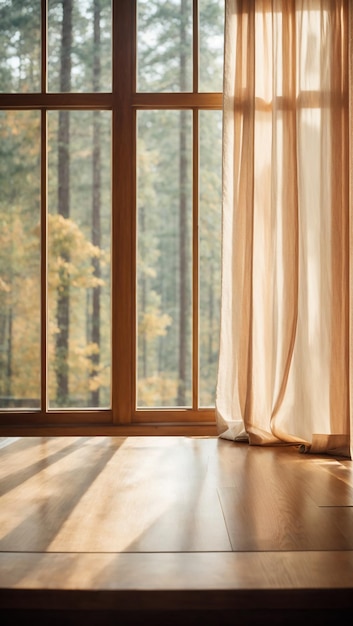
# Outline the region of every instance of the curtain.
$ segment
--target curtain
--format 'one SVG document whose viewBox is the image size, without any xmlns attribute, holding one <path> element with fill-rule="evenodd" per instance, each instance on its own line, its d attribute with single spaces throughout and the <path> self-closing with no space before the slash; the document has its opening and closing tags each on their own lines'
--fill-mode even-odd
<svg viewBox="0 0 353 626">
<path fill-rule="evenodd" d="M 352 290 L 350 286 L 353 251 L 350 221 L 351 158 L 349 149 L 350 125 L 350 88 L 352 74 L 349 64 L 351 48 L 352 18 L 349 0 L 226 0 L 223 151 L 223 224 L 221 329 L 216 411 L 219 436 L 234 440 L 246 440 L 256 445 L 301 444 L 304 451 L 352 455 L 352 312 Z"/>
</svg>

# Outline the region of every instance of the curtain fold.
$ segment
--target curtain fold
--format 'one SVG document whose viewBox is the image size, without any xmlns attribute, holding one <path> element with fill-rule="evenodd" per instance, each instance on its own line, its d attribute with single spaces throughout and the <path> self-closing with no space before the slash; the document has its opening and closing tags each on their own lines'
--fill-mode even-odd
<svg viewBox="0 0 353 626">
<path fill-rule="evenodd" d="M 221 336 L 216 405 L 217 422 L 220 436 L 234 440 L 247 439 L 249 443 L 266 445 L 300 443 L 306 451 L 351 455 L 351 398 L 350 367 L 352 339 L 350 268 L 353 264 L 350 234 L 350 123 L 352 20 L 349 0 L 226 0 L 223 145 L 223 234 Z"/>
</svg>

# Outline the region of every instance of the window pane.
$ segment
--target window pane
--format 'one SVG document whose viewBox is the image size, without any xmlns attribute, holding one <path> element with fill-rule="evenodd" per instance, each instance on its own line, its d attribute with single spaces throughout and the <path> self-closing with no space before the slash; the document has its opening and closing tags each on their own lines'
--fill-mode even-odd
<svg viewBox="0 0 353 626">
<path fill-rule="evenodd" d="M 0 92 L 6 92 L 10 93 L 17 92 L 40 92 L 40 35 L 41 13 L 40 0 L 24 0 L 20 2 L 14 2 L 10 0 L 0 0 Z"/>
<path fill-rule="evenodd" d="M 137 90 L 141 92 L 183 92 L 192 91 L 192 0 L 138 0 L 138 30 L 137 34 L 138 48 L 137 52 L 138 58 Z"/>
<path fill-rule="evenodd" d="M 107 111 L 62 111 L 49 113 L 49 178 L 48 185 L 49 207 L 49 257 L 48 288 L 49 310 L 49 407 L 106 407 L 110 405 L 110 347 L 111 343 L 110 286 L 110 222 L 111 188 L 110 174 L 111 160 L 110 150 L 111 114 Z"/>
<path fill-rule="evenodd" d="M 64 0 L 60 2 L 56 0 L 49 0 L 48 5 L 48 86 L 50 92 L 98 92 L 111 91 L 111 0 Z"/>
<path fill-rule="evenodd" d="M 0 407 L 39 407 L 40 403 L 40 242 L 40 117 L 39 112 L 23 111 L 1 111 L 0 116 L 0 313 Z"/>
<path fill-rule="evenodd" d="M 218 361 L 220 315 L 221 263 L 221 192 L 222 132 L 222 111 L 201 111 L 199 120 L 200 140 L 200 180 L 199 184 L 200 200 L 200 236 L 199 253 L 200 257 L 199 302 L 199 403 L 201 407 L 214 406 Z"/>
<path fill-rule="evenodd" d="M 224 2 L 219 0 L 199 0 L 199 70 L 199 91 L 204 92 L 222 92 L 223 88 L 223 57 L 224 35 Z"/>
<path fill-rule="evenodd" d="M 191 111 L 138 111 L 138 286 L 137 290 L 138 310 L 138 381 L 137 402 L 139 407 L 170 407 L 189 406 L 191 402 L 191 283 L 192 271 L 191 262 L 192 172 Z"/>
</svg>

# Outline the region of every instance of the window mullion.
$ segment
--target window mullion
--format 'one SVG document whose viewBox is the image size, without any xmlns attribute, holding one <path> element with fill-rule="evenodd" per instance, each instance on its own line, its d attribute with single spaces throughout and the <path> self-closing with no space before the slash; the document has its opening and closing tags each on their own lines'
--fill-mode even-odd
<svg viewBox="0 0 353 626">
<path fill-rule="evenodd" d="M 134 407 L 134 367 L 135 317 L 134 309 L 135 295 L 135 264 L 133 260 L 134 240 L 134 208 L 133 175 L 134 153 L 134 113 L 130 103 L 134 86 L 135 12 L 135 3 L 130 0 L 122 0 L 113 3 L 113 116 L 112 139 L 112 286 L 112 399 L 113 419 L 114 423 L 130 423 Z"/>
<path fill-rule="evenodd" d="M 42 415 L 46 414 L 48 407 L 47 377 L 48 370 L 47 365 L 48 331 L 48 306 L 47 302 L 48 276 L 48 247 L 47 238 L 48 234 L 47 207 L 47 113 L 44 107 L 41 110 L 41 144 L 40 148 L 41 160 L 41 196 L 40 200 L 41 206 L 40 212 L 41 224 L 40 230 L 41 278 L 41 314 L 41 365 L 40 369 L 41 375 L 41 396 L 40 405 Z M 47 89 L 47 0 L 41 0 L 41 95 L 45 96 Z"/>
<path fill-rule="evenodd" d="M 192 371 L 193 375 L 192 390 L 192 406 L 195 411 L 198 407 L 199 368 L 199 227 L 198 229 L 199 222 L 199 111 L 194 108 L 193 113 L 193 197 L 192 241 L 193 243 L 192 250 L 193 267 L 192 276 L 192 282 L 193 286 L 192 291 Z"/>
<path fill-rule="evenodd" d="M 41 236 L 41 310 L 41 409 L 42 413 L 46 412 L 48 407 L 47 386 L 47 374 L 48 370 L 47 366 L 48 326 L 48 304 L 47 300 L 48 270 L 48 245 L 47 241 L 48 233 L 47 204 L 47 114 L 45 109 L 42 109 L 41 114 L 41 230 L 40 228 Z"/>
<path fill-rule="evenodd" d="M 193 108 L 193 148 L 192 154 L 193 164 L 193 207 L 192 211 L 193 215 L 192 222 L 192 261 L 193 265 L 192 276 L 192 406 L 193 410 L 198 410 L 199 366 L 199 229 L 198 227 L 199 221 L 199 115 L 198 108 Z M 193 90 L 194 94 L 198 93 L 199 83 L 199 19 L 198 0 L 193 0 Z"/>
</svg>

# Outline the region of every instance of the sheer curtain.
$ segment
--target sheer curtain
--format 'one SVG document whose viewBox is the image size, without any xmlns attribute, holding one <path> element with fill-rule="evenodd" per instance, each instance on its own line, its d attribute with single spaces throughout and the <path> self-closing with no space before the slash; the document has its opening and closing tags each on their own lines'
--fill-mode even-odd
<svg viewBox="0 0 353 626">
<path fill-rule="evenodd" d="M 350 232 L 350 134 L 350 88 L 352 74 L 350 68 L 352 20 L 350 0 L 226 0 L 224 104 L 223 205 L 223 247 L 221 337 L 216 412 L 220 436 L 234 440 L 246 439 L 252 444 L 301 443 L 307 451 L 352 455 L 352 365 L 352 293 L 351 284 L 353 249 Z"/>
</svg>

